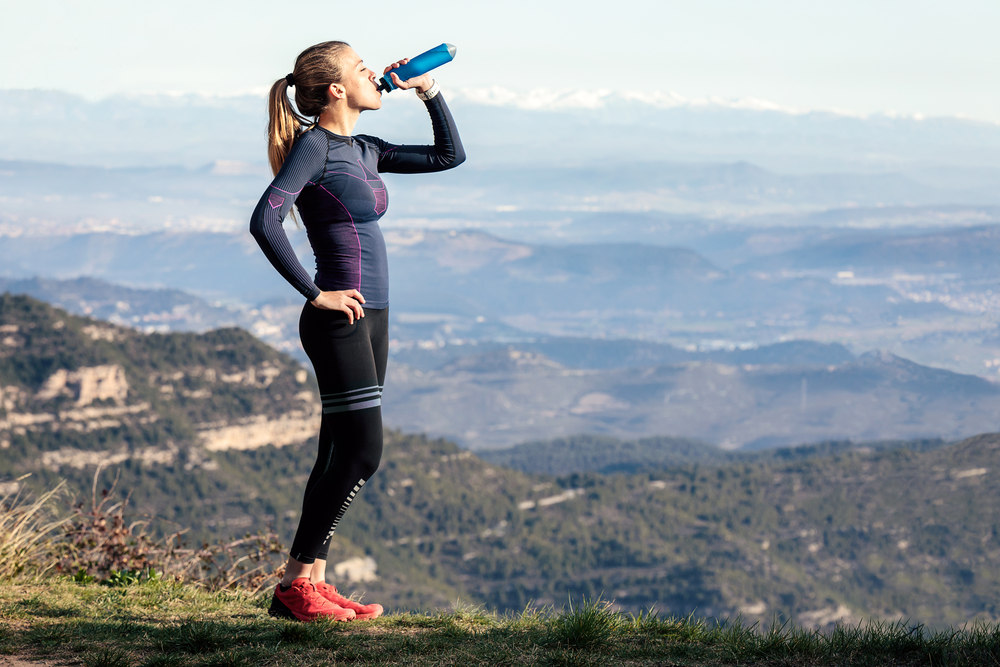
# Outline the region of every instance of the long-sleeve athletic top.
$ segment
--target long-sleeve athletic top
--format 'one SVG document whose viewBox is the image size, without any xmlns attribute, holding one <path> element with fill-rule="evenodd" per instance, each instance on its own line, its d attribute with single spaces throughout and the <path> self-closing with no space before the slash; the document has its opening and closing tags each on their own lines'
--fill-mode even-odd
<svg viewBox="0 0 1000 667">
<path fill-rule="evenodd" d="M 271 263 L 287 281 L 309 300 L 314 300 L 322 291 L 359 290 L 365 298 L 364 308 L 382 309 L 388 306 L 388 279 L 386 247 L 378 222 L 387 209 L 387 191 L 378 173 L 425 173 L 445 170 L 462 164 L 465 154 L 453 118 L 440 93 L 425 103 L 432 120 L 434 146 L 394 145 L 367 135 L 348 137 L 335 134 L 317 125 L 298 136 L 280 170 L 261 198 L 251 217 L 250 231 Z M 316 280 L 311 279 L 293 252 L 282 223 L 293 204 L 297 205 L 316 259 Z"/>
</svg>

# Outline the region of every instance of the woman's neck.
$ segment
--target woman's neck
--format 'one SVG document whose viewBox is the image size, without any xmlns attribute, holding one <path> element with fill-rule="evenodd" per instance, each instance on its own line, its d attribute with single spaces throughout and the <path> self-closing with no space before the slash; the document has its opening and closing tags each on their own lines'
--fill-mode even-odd
<svg viewBox="0 0 1000 667">
<path fill-rule="evenodd" d="M 341 99 L 332 104 L 320 115 L 318 125 L 324 129 L 342 136 L 351 136 L 360 114 L 360 110 L 349 108 Z"/>
</svg>

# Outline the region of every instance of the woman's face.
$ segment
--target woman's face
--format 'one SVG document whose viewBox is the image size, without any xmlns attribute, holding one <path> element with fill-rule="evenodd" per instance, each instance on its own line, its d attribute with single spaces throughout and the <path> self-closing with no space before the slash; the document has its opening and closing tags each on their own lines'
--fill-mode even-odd
<svg viewBox="0 0 1000 667">
<path fill-rule="evenodd" d="M 361 110 L 375 110 L 381 108 L 381 92 L 377 90 L 376 74 L 366 67 L 358 54 L 352 49 L 348 47 L 342 55 L 343 76 L 340 83 L 345 89 L 347 99 L 351 107 Z"/>
</svg>

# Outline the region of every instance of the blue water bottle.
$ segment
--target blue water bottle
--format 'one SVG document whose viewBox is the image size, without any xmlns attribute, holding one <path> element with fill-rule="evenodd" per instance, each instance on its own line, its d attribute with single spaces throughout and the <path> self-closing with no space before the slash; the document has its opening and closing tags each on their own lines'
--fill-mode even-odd
<svg viewBox="0 0 1000 667">
<path fill-rule="evenodd" d="M 395 72 L 401 81 L 405 81 L 411 78 L 416 77 L 451 61 L 456 53 L 456 46 L 444 43 L 411 59 L 405 64 L 381 77 L 378 90 L 388 92 L 397 88 L 391 78 L 391 73 Z"/>
</svg>

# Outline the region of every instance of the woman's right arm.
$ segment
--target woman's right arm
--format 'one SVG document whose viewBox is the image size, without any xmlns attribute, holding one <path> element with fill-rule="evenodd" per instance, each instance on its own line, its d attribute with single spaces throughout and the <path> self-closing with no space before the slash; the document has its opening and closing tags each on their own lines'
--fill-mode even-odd
<svg viewBox="0 0 1000 667">
<path fill-rule="evenodd" d="M 305 133 L 296 140 L 280 170 L 257 204 L 250 221 L 250 231 L 267 258 L 279 273 L 308 300 L 313 302 L 322 292 L 301 265 L 290 244 L 282 224 L 286 216 L 304 187 L 322 175 L 327 153 L 326 139 L 319 133 Z"/>
<path fill-rule="evenodd" d="M 437 172 L 453 168 L 463 163 L 467 158 L 453 117 L 441 94 L 437 92 L 435 96 L 424 102 L 431 119 L 434 141 L 434 145 L 396 145 L 372 138 L 378 145 L 380 152 L 378 167 L 379 173 L 400 173 L 407 174 Z"/>
</svg>

